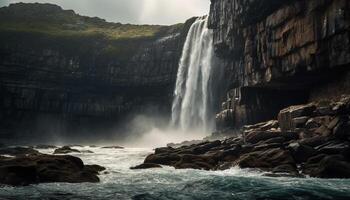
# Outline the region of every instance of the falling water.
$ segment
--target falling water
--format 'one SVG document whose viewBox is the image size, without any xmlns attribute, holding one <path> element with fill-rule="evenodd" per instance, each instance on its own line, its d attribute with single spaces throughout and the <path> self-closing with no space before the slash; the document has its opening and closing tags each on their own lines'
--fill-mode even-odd
<svg viewBox="0 0 350 200">
<path fill-rule="evenodd" d="M 191 27 L 187 36 L 179 66 L 172 110 L 172 124 L 184 130 L 195 128 L 199 128 L 203 130 L 210 131 L 213 127 L 213 123 L 211 109 L 212 100 L 211 89 L 211 82 L 214 58 L 213 43 L 213 31 L 207 28 L 208 17 L 203 17 L 197 19 Z"/>
</svg>

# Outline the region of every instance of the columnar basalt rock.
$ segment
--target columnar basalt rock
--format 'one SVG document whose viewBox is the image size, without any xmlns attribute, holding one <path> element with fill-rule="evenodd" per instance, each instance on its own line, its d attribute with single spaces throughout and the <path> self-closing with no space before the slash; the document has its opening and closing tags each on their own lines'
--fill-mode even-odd
<svg viewBox="0 0 350 200">
<path fill-rule="evenodd" d="M 272 118 L 285 106 L 307 102 L 310 94 L 316 92 L 333 80 L 341 78 L 349 70 L 350 58 L 350 41 L 349 37 L 350 19 L 349 15 L 350 5 L 347 0 L 298 0 L 280 1 L 256 0 L 252 1 L 236 0 L 212 0 L 209 21 L 209 25 L 214 31 L 214 41 L 217 55 L 221 56 L 226 62 L 231 91 L 228 93 L 232 111 L 227 115 L 226 107 L 218 117 L 219 129 L 226 120 L 232 121 L 229 126 L 238 128 L 247 123 L 254 123 Z M 334 87 L 340 89 L 340 84 Z M 332 95 L 337 93 L 335 88 Z M 350 91 L 346 89 L 342 93 Z M 277 105 L 271 105 L 272 101 Z M 245 98 L 248 94 L 249 98 Z"/>
</svg>

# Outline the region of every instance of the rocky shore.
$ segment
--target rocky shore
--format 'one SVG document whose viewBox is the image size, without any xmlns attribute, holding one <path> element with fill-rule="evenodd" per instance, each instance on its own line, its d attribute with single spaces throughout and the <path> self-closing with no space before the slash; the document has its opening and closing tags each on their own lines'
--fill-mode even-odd
<svg viewBox="0 0 350 200">
<path fill-rule="evenodd" d="M 98 177 L 99 172 L 104 171 L 104 167 L 96 165 L 85 165 L 80 158 L 68 155 L 50 155 L 42 154 L 31 148 L 15 147 L 17 148 L 4 148 L 0 149 L 0 160 L 0 184 L 15 186 L 24 186 L 32 184 L 60 182 L 75 183 L 91 182 L 94 183 L 101 181 Z"/>
<path fill-rule="evenodd" d="M 206 141 L 199 144 L 195 144 L 176 148 L 170 147 L 159 148 L 155 149 L 155 153 L 147 157 L 142 165 L 133 168 L 137 169 L 157 167 L 161 165 L 173 166 L 177 169 L 182 169 L 189 168 L 207 170 L 224 170 L 236 166 L 243 168 L 256 168 L 267 172 L 273 176 L 279 175 L 286 176 L 303 176 L 307 175 L 312 177 L 327 178 L 350 178 L 350 120 L 349 116 L 350 112 L 350 96 L 343 96 L 339 99 L 335 100 L 313 102 L 305 105 L 298 105 L 289 107 L 281 110 L 276 120 L 243 127 L 240 136 L 214 141 Z"/>
</svg>

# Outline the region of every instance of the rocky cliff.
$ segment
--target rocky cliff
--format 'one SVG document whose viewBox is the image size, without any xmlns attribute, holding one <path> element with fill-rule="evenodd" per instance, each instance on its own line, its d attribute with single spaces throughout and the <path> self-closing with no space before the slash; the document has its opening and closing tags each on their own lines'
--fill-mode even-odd
<svg viewBox="0 0 350 200">
<path fill-rule="evenodd" d="M 222 112 L 217 115 L 217 126 L 221 130 L 240 128 L 243 124 L 251 124 L 274 118 L 282 108 L 295 104 L 306 103 L 312 100 L 318 100 L 324 98 L 336 98 L 345 93 L 349 93 L 350 35 L 350 3 L 345 0 L 290 0 L 286 1 L 272 0 L 211 0 L 210 20 L 209 25 L 214 31 L 214 41 L 217 55 L 224 59 L 230 82 L 227 98 L 222 106 Z"/>
<path fill-rule="evenodd" d="M 85 17 L 51 4 L 20 4 L 13 4 L 8 7 L 0 8 L 0 100 L 0 137 L 27 136 L 42 136 L 53 137 L 57 134 L 65 133 L 71 136 L 82 132 L 86 135 L 98 133 L 101 127 L 105 133 L 115 129 L 119 122 L 126 118 L 128 114 L 135 112 L 145 112 L 151 108 L 152 112 L 168 113 L 170 109 L 170 104 L 173 86 L 175 82 L 179 58 L 188 29 L 193 20 L 173 26 L 125 25 L 117 23 L 109 23 L 101 19 Z"/>
</svg>

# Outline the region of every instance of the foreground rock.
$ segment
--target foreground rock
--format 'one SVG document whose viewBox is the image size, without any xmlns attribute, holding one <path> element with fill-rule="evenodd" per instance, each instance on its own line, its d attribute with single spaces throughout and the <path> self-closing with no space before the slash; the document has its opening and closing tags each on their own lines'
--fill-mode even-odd
<svg viewBox="0 0 350 200">
<path fill-rule="evenodd" d="M 77 153 L 81 153 L 79 150 L 73 149 L 72 148 L 68 146 L 64 146 L 64 147 L 56 149 L 54 152 L 54 154 L 62 154 Z"/>
<path fill-rule="evenodd" d="M 158 168 L 162 168 L 161 165 L 157 164 L 147 163 L 146 163 L 133 167 L 129 168 L 134 170 L 138 169 L 143 169 Z"/>
<path fill-rule="evenodd" d="M 98 173 L 104 170 L 104 168 L 96 165 L 92 166 L 84 165 L 81 159 L 69 155 L 59 156 L 55 155 L 33 154 L 32 155 L 22 156 L 11 158 L 0 157 L 0 184 L 3 184 L 15 186 L 22 186 L 32 184 L 58 182 L 77 183 L 88 182 L 99 182 Z"/>
<path fill-rule="evenodd" d="M 270 176 L 272 171 L 274 177 L 279 174 L 287 176 L 295 176 L 310 175 L 311 177 L 330 178 L 350 178 L 350 96 L 343 96 L 342 98 L 327 104 L 315 102 L 305 105 L 292 106 L 284 109 L 279 113 L 277 122 L 276 120 L 249 126 L 245 126 L 240 136 L 231 138 L 224 140 L 208 141 L 197 144 L 188 145 L 175 148 L 171 147 L 157 148 L 154 154 L 148 156 L 145 160 L 143 165 L 138 166 L 138 169 L 151 167 L 161 165 L 173 166 L 177 169 L 182 169 L 187 168 L 209 170 L 223 170 L 234 166 L 238 166 L 242 168 L 256 168 L 269 172 Z M 329 109 L 324 109 L 324 107 L 329 107 Z"/>
</svg>

